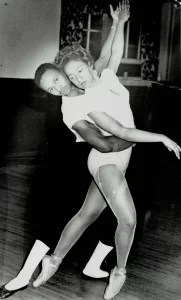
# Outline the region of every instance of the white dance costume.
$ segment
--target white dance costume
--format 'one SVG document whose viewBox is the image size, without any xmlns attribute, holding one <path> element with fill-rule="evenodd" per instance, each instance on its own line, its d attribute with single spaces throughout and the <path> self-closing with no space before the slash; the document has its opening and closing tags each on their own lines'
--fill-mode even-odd
<svg viewBox="0 0 181 300">
<path fill-rule="evenodd" d="M 77 121 L 82 120 L 86 120 L 92 123 L 101 130 L 102 134 L 105 136 L 110 136 L 111 134 L 99 128 L 88 115 L 90 112 L 97 111 L 104 112 L 108 114 L 118 121 L 119 123 L 128 128 L 135 128 L 133 116 L 130 106 L 129 101 L 129 93 L 127 89 L 119 82 L 119 80 L 113 71 L 109 69 L 104 69 L 101 75 L 100 80 L 100 84 L 93 88 L 89 88 L 85 90 L 85 94 L 79 96 L 73 97 L 62 97 L 62 106 L 63 120 L 70 130 L 75 134 L 76 138 L 76 142 L 83 142 L 84 140 L 77 132 L 72 129 L 72 127 Z M 128 165 L 132 149 L 132 147 L 127 149 L 119 152 L 102 153 L 97 150 L 93 148 L 90 153 L 88 159 L 88 167 L 90 172 L 94 177 L 99 167 L 103 165 L 112 164 L 116 164 L 120 168 L 122 172 L 125 172 Z"/>
</svg>

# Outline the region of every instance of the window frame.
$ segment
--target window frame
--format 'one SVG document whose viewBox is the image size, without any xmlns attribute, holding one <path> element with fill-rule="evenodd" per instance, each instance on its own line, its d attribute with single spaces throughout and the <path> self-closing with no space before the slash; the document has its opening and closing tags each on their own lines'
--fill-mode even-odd
<svg viewBox="0 0 181 300">
<path fill-rule="evenodd" d="M 141 40 L 142 32 L 141 23 L 140 26 L 140 30 L 138 44 L 137 54 L 137 58 L 128 58 L 129 39 L 130 29 L 130 20 L 128 20 L 127 24 L 125 42 L 124 55 L 121 60 L 120 64 L 141 65 L 142 62 L 141 57 Z M 87 27 L 85 29 L 83 26 L 83 31 L 86 32 L 87 32 L 86 41 L 86 50 L 90 50 L 90 38 L 91 32 L 99 32 L 103 37 L 105 25 L 107 25 L 105 19 L 110 17 L 109 16 L 109 15 L 105 13 L 102 16 L 102 21 L 103 25 L 102 26 L 102 30 L 96 29 L 92 29 L 91 26 L 91 18 L 92 14 L 90 13 L 86 14 L 88 15 Z M 141 69 L 140 71 L 140 77 L 132 77 L 128 76 L 129 79 L 133 79 L 133 78 L 137 79 L 141 79 Z M 119 78 L 124 78 L 124 76 L 119 76 Z"/>
<path fill-rule="evenodd" d="M 91 32 L 98 32 L 102 33 L 102 31 L 100 30 L 92 29 L 91 26 L 91 16 L 92 16 L 89 12 L 88 15 L 88 19 L 87 26 L 86 30 L 84 27 L 83 30 L 85 32 L 87 32 L 86 48 L 86 50 L 89 50 L 90 46 L 90 38 Z"/>
</svg>

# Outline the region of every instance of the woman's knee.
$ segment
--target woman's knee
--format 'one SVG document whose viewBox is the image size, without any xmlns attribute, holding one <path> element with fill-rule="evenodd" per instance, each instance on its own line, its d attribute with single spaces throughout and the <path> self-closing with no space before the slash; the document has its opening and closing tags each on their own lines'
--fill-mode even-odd
<svg viewBox="0 0 181 300">
<path fill-rule="evenodd" d="M 135 229 L 137 221 L 136 218 L 136 216 L 132 214 L 133 215 L 128 216 L 126 219 L 125 224 L 126 222 L 126 227 L 127 227 L 131 230 Z"/>
<path fill-rule="evenodd" d="M 135 230 L 137 222 L 136 213 L 134 210 L 133 211 L 123 215 L 118 219 L 118 227 L 119 225 L 127 231 L 131 231 Z"/>
</svg>

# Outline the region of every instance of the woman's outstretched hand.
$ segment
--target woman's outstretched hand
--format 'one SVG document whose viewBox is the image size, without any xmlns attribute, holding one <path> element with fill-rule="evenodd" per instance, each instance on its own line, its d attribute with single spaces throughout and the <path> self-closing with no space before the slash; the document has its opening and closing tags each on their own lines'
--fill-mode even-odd
<svg viewBox="0 0 181 300">
<path fill-rule="evenodd" d="M 128 22 L 128 20 L 130 16 L 130 9 L 129 0 L 123 0 L 121 4 L 119 1 L 119 12 L 118 17 L 120 22 L 121 21 L 125 23 L 127 20 Z"/>
<path fill-rule="evenodd" d="M 122 3 L 120 1 L 119 4 L 116 8 L 116 10 L 113 10 L 113 8 L 111 4 L 110 7 L 110 13 L 113 20 L 114 24 L 117 24 L 120 19 L 121 21 L 125 22 L 129 19 L 130 15 L 130 9 L 129 0 L 123 0 Z"/>
<path fill-rule="evenodd" d="M 166 146 L 169 151 L 174 151 L 177 158 L 180 159 L 180 157 L 181 147 L 175 142 L 169 138 L 167 136 L 163 135 L 162 140 L 163 144 Z"/>
</svg>

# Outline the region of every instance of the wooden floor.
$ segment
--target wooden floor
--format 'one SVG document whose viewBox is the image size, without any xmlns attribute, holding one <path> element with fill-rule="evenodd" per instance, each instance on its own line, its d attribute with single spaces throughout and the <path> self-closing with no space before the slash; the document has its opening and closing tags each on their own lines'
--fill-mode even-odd
<svg viewBox="0 0 181 300">
<path fill-rule="evenodd" d="M 143 235 L 140 239 L 136 247 L 129 257 L 127 268 L 127 279 L 125 285 L 116 299 L 123 300 L 181 300 L 181 188 L 181 177 L 178 171 L 171 167 L 164 166 L 163 167 L 163 175 L 160 179 L 155 204 L 153 208 L 151 217 L 145 225 Z M 20 268 L 34 240 L 33 231 L 33 226 L 31 223 L 31 219 L 27 212 L 27 205 L 26 200 L 30 190 L 31 182 L 35 168 L 35 164 L 14 163 L 10 162 L 0 169 L 0 285 L 6 283 L 16 275 Z M 40 288 L 36 289 L 31 285 L 25 290 L 14 295 L 9 299 L 44 300 L 52 300 L 56 299 L 75 300 L 81 299 L 92 300 L 96 300 L 103 299 L 104 290 L 106 286 L 107 279 L 95 280 L 83 277 L 78 263 L 75 256 L 71 263 L 64 263 L 52 279 L 46 284 Z M 35 279 L 40 269 L 36 269 L 31 282 Z M 82 256 L 84 251 L 82 248 Z"/>
</svg>

